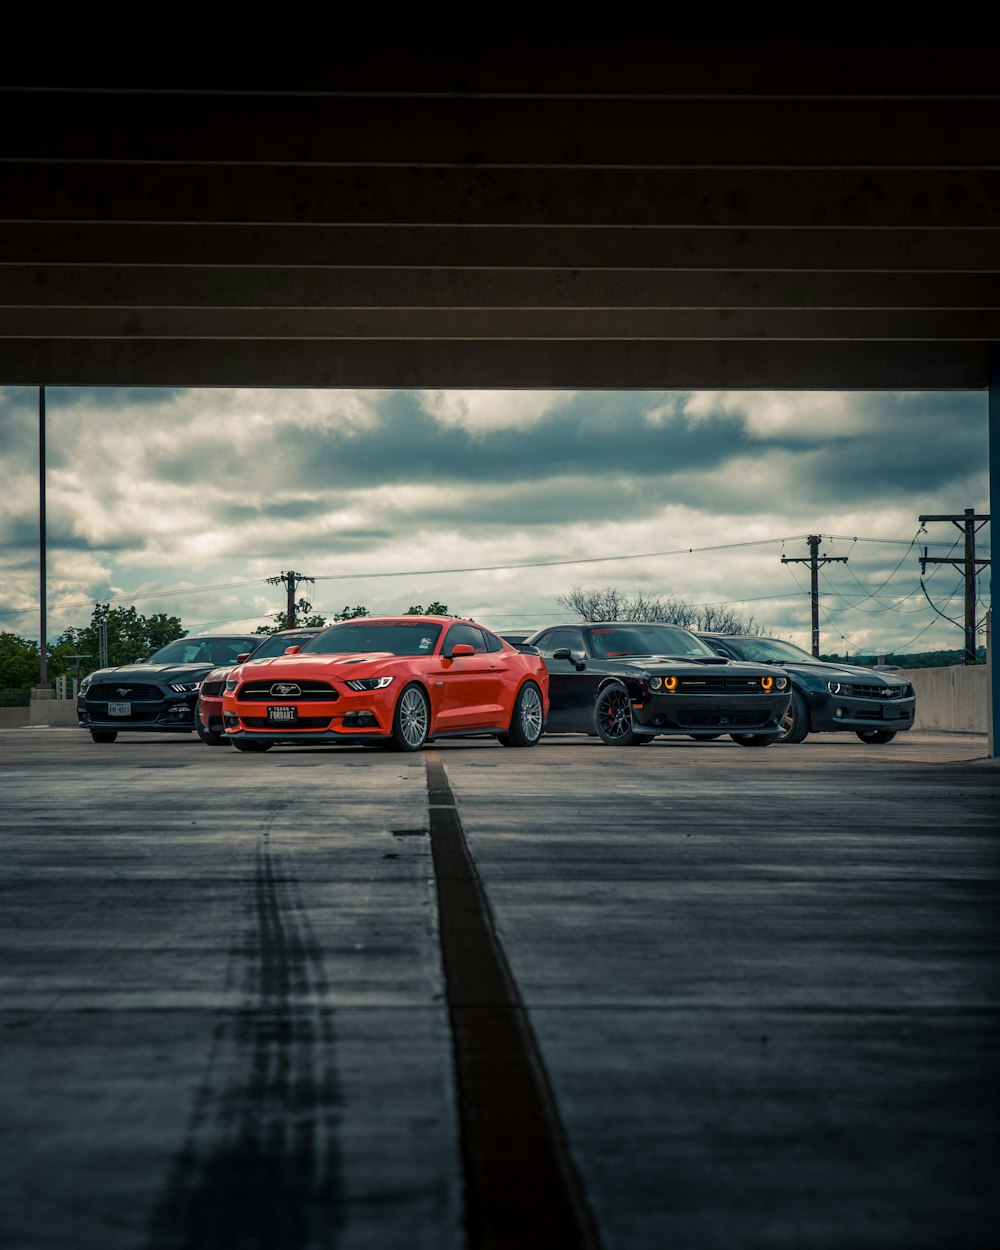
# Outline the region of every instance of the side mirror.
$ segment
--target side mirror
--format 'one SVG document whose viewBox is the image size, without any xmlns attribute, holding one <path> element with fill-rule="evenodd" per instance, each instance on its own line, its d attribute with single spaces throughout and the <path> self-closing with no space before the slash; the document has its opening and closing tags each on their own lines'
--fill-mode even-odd
<svg viewBox="0 0 1000 1250">
<path fill-rule="evenodd" d="M 235 664 L 239 664 L 245 662 L 249 657 L 251 653 L 242 653 L 236 656 Z"/>
<path fill-rule="evenodd" d="M 291 655 L 299 653 L 301 649 L 300 645 L 296 644 L 285 648 L 284 653 L 286 655 Z"/>
<path fill-rule="evenodd" d="M 456 658 L 464 656 L 475 655 L 475 648 L 470 644 L 457 643 L 452 648 L 447 658 Z"/>
<path fill-rule="evenodd" d="M 147 657 L 139 657 L 134 660 L 134 663 L 138 665 L 147 663 Z"/>
<path fill-rule="evenodd" d="M 555 650 L 552 654 L 552 659 L 557 659 L 566 660 L 574 664 L 577 671 L 583 671 L 586 667 L 585 659 L 576 657 L 567 646 Z"/>
</svg>

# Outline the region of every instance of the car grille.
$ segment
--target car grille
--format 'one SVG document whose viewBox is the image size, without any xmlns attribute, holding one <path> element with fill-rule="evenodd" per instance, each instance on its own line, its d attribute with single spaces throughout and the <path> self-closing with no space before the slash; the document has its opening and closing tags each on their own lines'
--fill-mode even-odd
<svg viewBox="0 0 1000 1250">
<path fill-rule="evenodd" d="M 216 697 L 221 696 L 225 684 L 224 680 L 214 682 L 203 682 L 200 688 L 200 694 L 211 697 Z"/>
<path fill-rule="evenodd" d="M 323 717 L 299 717 L 294 723 L 287 726 L 278 725 L 262 717 L 245 717 L 242 722 L 247 728 L 258 729 L 279 730 L 283 733 L 310 729 L 317 730 L 329 728 L 330 722 L 330 716 Z"/>
<path fill-rule="evenodd" d="M 679 692 L 702 693 L 715 693 L 719 692 L 736 693 L 742 692 L 761 693 L 760 677 L 728 676 L 719 675 L 705 678 L 681 677 L 678 686 Z"/>
<path fill-rule="evenodd" d="M 336 689 L 327 683 L 318 681 L 301 681 L 294 683 L 300 687 L 301 693 L 297 695 L 271 694 L 271 686 L 277 683 L 250 682 L 240 687 L 237 693 L 238 701 L 291 703 L 310 702 L 335 702 L 340 697 Z"/>
<path fill-rule="evenodd" d="M 707 712 L 689 712 L 677 717 L 677 725 L 682 728 L 719 728 L 728 730 L 735 728 L 761 728 L 769 723 L 771 716 L 770 712 L 764 711 L 730 712 L 711 711 Z M 725 724 L 720 724 L 723 719 Z"/>
<path fill-rule="evenodd" d="M 887 687 L 864 684 L 841 684 L 839 694 L 862 698 L 891 699 L 905 697 L 909 688 L 905 685 Z"/>
<path fill-rule="evenodd" d="M 96 684 L 90 686 L 84 696 L 87 701 L 133 701 L 160 702 L 164 697 L 164 692 L 157 686 L 145 684 L 122 685 L 106 684 Z M 127 693 L 123 694 L 119 692 L 126 689 Z"/>
</svg>

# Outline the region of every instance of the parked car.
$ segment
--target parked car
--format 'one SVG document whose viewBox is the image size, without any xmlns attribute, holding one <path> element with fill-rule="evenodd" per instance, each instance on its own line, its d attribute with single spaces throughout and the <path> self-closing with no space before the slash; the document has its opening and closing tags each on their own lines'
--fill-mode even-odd
<svg viewBox="0 0 1000 1250">
<path fill-rule="evenodd" d="M 358 617 L 327 628 L 296 652 L 240 664 L 228 676 L 222 701 L 225 735 L 240 751 L 265 751 L 275 744 L 380 743 L 400 751 L 416 751 L 431 739 L 449 736 L 496 736 L 505 746 L 528 747 L 538 742 L 548 709 L 548 676 L 539 656 L 523 654 L 487 629 L 469 621 L 440 616 Z"/>
<path fill-rule="evenodd" d="M 787 675 L 791 684 L 791 699 L 778 739 L 785 743 L 800 743 L 811 732 L 854 732 L 866 744 L 883 744 L 914 725 L 915 693 L 911 684 L 898 674 L 820 660 L 796 645 L 779 639 L 701 632 L 699 636 L 720 654 L 736 659 L 777 665 Z"/>
<path fill-rule="evenodd" d="M 608 745 L 640 745 L 661 734 L 709 738 L 728 733 L 738 744 L 764 747 L 777 736 L 788 705 L 788 679 L 773 667 L 725 660 L 689 630 L 667 624 L 634 622 L 560 624 L 540 630 L 527 641 L 542 654 L 549 675 L 550 709 L 545 732 L 597 734 Z"/>
<path fill-rule="evenodd" d="M 195 712 L 195 730 L 202 741 L 209 746 L 229 745 L 223 730 L 222 696 L 226 680 L 231 670 L 231 666 L 214 669 L 205 677 L 199 689 Z M 320 631 L 320 627 L 300 627 L 278 631 L 270 635 L 257 636 L 257 644 L 249 654 L 245 652 L 237 656 L 237 662 L 243 662 L 249 659 L 263 659 L 282 654 L 291 645 L 301 645 L 315 637 Z"/>
<path fill-rule="evenodd" d="M 215 668 L 235 665 L 238 655 L 251 651 L 259 640 L 257 636 L 225 634 L 183 638 L 167 644 L 145 660 L 138 660 L 133 664 L 97 670 L 86 677 L 81 684 L 77 701 L 77 710 L 80 727 L 90 732 L 94 742 L 113 743 L 121 731 L 190 732 L 195 728 L 194 710 L 201 681 Z"/>
</svg>

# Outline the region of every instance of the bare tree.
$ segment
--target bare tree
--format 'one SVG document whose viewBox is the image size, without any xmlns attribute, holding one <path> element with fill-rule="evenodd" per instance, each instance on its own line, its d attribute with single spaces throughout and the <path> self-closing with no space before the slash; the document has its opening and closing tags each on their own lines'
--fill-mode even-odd
<svg viewBox="0 0 1000 1250">
<path fill-rule="evenodd" d="M 674 595 L 666 597 L 640 592 L 631 596 L 624 594 L 616 585 L 602 588 L 588 588 L 574 587 L 570 593 L 557 597 L 557 603 L 579 615 L 582 620 L 595 622 L 628 620 L 676 624 L 690 629 L 764 636 L 773 633 L 767 627 L 725 605 L 694 605 Z"/>
</svg>

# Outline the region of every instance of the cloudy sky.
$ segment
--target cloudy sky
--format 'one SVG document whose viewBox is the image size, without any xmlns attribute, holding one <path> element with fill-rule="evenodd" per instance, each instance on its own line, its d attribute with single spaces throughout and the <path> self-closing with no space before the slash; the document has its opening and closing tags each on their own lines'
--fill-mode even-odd
<svg viewBox="0 0 1000 1250">
<path fill-rule="evenodd" d="M 900 651 L 962 646 L 962 630 L 936 616 L 920 589 L 918 550 L 962 556 L 959 530 L 945 523 L 931 525 L 910 550 L 920 515 L 988 511 L 987 396 L 983 393 L 393 391 L 145 390 L 49 388 L 47 398 L 49 636 L 88 622 L 95 600 L 178 614 L 191 633 L 252 629 L 284 605 L 284 590 L 264 580 L 290 568 L 317 579 L 302 591 L 327 615 L 349 604 L 389 613 L 434 600 L 499 630 L 528 628 L 567 618 L 556 597 L 580 585 L 679 596 L 695 604 L 723 603 L 809 648 L 808 566 L 781 564 L 781 555 L 806 556 L 808 533 L 823 534 L 822 552 L 849 558 L 821 569 L 823 651 Z M 0 629 L 38 638 L 37 390 L 0 388 Z M 927 589 L 939 609 L 962 621 L 961 572 L 943 564 L 928 570 Z M 978 540 L 989 555 L 989 527 Z"/>
</svg>

